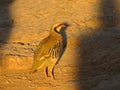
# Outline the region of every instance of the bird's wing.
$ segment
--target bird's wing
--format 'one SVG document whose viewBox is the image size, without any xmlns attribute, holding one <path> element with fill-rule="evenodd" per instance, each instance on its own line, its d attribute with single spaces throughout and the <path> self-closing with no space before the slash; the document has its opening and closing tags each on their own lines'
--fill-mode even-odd
<svg viewBox="0 0 120 90">
<path fill-rule="evenodd" d="M 52 43 L 47 42 L 49 43 L 46 44 L 43 39 L 43 42 L 41 42 L 35 52 L 34 59 L 35 59 L 33 65 L 31 72 L 35 72 L 38 68 L 39 67 L 43 67 L 41 66 L 45 63 L 46 59 L 47 61 L 48 59 L 54 61 L 55 63 L 58 58 L 59 58 L 60 54 L 61 45 L 60 41 L 55 41 L 55 44 L 54 42 Z"/>
<path fill-rule="evenodd" d="M 47 55 L 43 55 L 44 49 L 45 48 L 44 43 L 49 39 L 47 38 L 46 38 L 42 40 L 37 47 L 34 53 L 34 60 L 30 73 L 32 73 L 36 72 L 38 67 L 41 66 L 41 65 L 44 61 L 46 57 L 50 57 Z M 42 57 L 43 56 L 45 57 Z"/>
</svg>

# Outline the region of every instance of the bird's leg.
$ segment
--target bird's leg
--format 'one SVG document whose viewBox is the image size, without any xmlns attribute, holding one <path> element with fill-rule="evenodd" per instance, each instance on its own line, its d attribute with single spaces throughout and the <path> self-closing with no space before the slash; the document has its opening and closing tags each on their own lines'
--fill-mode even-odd
<svg viewBox="0 0 120 90">
<path fill-rule="evenodd" d="M 47 78 L 48 76 L 48 67 L 43 66 L 45 67 L 43 68 L 44 72 L 44 74 Z"/>
<path fill-rule="evenodd" d="M 52 75 L 52 78 L 55 79 L 54 72 L 54 66 L 52 69 L 52 73 L 51 71 Z"/>
<path fill-rule="evenodd" d="M 52 66 L 51 64 L 48 68 L 48 73 L 50 76 L 51 77 L 54 79 L 55 79 L 54 74 L 54 63 Z"/>
<path fill-rule="evenodd" d="M 48 72 L 48 67 L 46 67 L 46 76 L 49 77 Z"/>
</svg>

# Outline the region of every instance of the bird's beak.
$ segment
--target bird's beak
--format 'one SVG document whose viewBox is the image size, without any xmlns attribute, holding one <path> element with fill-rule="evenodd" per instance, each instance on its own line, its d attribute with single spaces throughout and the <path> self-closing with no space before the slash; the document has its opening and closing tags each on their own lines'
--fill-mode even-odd
<svg viewBox="0 0 120 90">
<path fill-rule="evenodd" d="M 67 26 L 63 24 L 60 25 L 61 28 L 65 28 Z"/>
</svg>

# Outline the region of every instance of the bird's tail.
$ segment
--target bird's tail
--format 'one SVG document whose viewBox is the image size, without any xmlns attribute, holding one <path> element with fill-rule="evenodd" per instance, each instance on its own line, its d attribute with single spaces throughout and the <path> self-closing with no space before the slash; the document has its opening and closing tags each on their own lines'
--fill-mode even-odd
<svg viewBox="0 0 120 90">
<path fill-rule="evenodd" d="M 33 64 L 33 65 L 29 73 L 31 74 L 35 73 L 38 69 L 42 67 L 42 65 L 43 61 L 38 61 L 36 60 Z"/>
<path fill-rule="evenodd" d="M 32 67 L 32 68 L 29 73 L 29 74 L 33 74 L 38 70 L 36 69 Z"/>
<path fill-rule="evenodd" d="M 32 67 L 29 73 L 30 74 L 32 74 L 36 72 L 38 67 L 38 64 L 37 63 L 33 63 Z"/>
</svg>

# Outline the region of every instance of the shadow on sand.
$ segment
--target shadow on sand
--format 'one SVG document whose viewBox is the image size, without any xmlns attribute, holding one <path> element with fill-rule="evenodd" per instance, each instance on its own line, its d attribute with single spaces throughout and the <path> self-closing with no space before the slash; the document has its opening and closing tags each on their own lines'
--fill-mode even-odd
<svg viewBox="0 0 120 90">
<path fill-rule="evenodd" d="M 12 5 L 13 0 L 0 0 L 0 66 L 4 65 L 3 64 L 2 61 L 2 57 L 4 54 L 3 53 L 4 47 L 7 42 L 7 41 L 9 38 L 11 31 L 11 30 L 13 26 L 13 20 L 11 19 L 10 8 L 11 3 Z"/>
<path fill-rule="evenodd" d="M 118 14 L 116 10 L 117 10 L 116 0 L 101 0 L 100 11 L 99 11 L 102 16 L 100 17 L 99 22 L 101 23 L 100 27 L 95 30 L 93 30 L 94 32 L 95 33 L 91 36 L 85 36 L 82 40 L 80 44 L 80 48 L 79 52 L 81 55 L 81 57 L 77 60 L 78 62 L 76 63 L 80 66 L 79 69 L 80 71 L 78 72 L 77 79 L 79 79 L 81 86 L 82 87 L 78 89 L 81 90 L 93 90 L 93 87 L 96 87 L 102 80 L 106 80 L 110 78 L 112 74 L 113 75 L 116 74 L 120 72 L 120 35 L 120 31 L 117 25 L 118 25 L 119 21 Z M 104 84 L 103 88 L 105 87 L 107 88 L 106 84 L 105 86 Z M 97 90 L 102 90 L 98 88 Z M 101 89 L 104 90 L 106 89 Z M 111 90 L 113 90 L 112 88 Z"/>
</svg>

